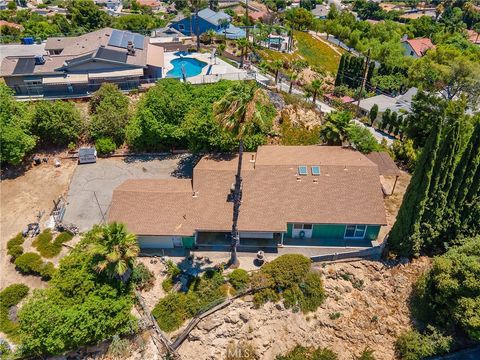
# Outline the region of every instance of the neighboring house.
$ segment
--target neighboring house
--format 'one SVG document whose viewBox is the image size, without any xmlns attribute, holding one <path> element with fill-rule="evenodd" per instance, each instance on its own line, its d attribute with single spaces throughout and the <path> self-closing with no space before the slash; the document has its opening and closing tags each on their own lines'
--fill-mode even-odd
<svg viewBox="0 0 480 360">
<path fill-rule="evenodd" d="M 407 56 L 411 56 L 415 58 L 419 58 L 423 56 L 429 49 L 436 48 L 429 38 L 425 38 L 407 39 L 402 39 L 402 44 L 404 48 L 404 54 Z"/>
<path fill-rule="evenodd" d="M 95 0 L 95 4 L 102 6 L 109 10 L 115 11 L 120 7 L 121 3 L 121 1 L 119 0 Z"/>
<path fill-rule="evenodd" d="M 327 19 L 328 14 L 330 10 L 330 6 L 328 5 L 317 5 L 315 8 L 311 9 L 311 12 L 315 18 L 322 19 Z"/>
<path fill-rule="evenodd" d="M 273 249 L 286 246 L 317 247 L 371 247 L 375 242 L 382 226 L 387 224 L 378 166 L 361 153 L 348 148 L 332 146 L 260 146 L 256 153 L 244 153 L 242 168 L 242 203 L 239 217 L 240 247 L 255 250 L 260 248 Z M 202 158 L 194 168 L 192 179 L 145 179 L 127 180 L 114 190 L 107 221 L 124 222 L 128 229 L 137 234 L 141 249 L 181 247 L 229 251 L 232 220 L 232 188 L 237 167 L 238 155 L 209 155 Z"/>
<path fill-rule="evenodd" d="M 161 77 L 163 65 L 163 48 L 150 43 L 148 37 L 126 31 L 105 28 L 97 31 L 76 37 L 63 37 L 49 38 L 46 43 L 45 48 L 47 55 L 27 56 L 8 56 L 3 59 L 1 66 L 1 75 L 4 79 L 6 84 L 14 90 L 17 95 L 38 95 L 53 96 L 87 94 L 96 90 L 104 82 L 116 82 L 120 88 L 127 90 L 138 87 L 142 80 L 147 82 Z"/>
<path fill-rule="evenodd" d="M 363 116 L 367 116 L 372 108 L 375 104 L 378 106 L 378 112 L 377 119 L 381 120 L 383 113 L 388 109 L 392 112 L 397 112 L 399 115 L 409 113 L 411 110 L 412 101 L 417 92 L 417 88 L 411 87 L 407 92 L 402 95 L 399 95 L 395 97 L 388 96 L 383 94 L 360 100 L 360 110 Z"/>
<path fill-rule="evenodd" d="M 475 44 L 476 45 L 480 45 L 480 34 L 473 30 L 466 30 L 467 32 L 467 37 L 471 43 Z"/>
<path fill-rule="evenodd" d="M 160 9 L 162 8 L 162 4 L 161 1 L 155 0 L 136 0 L 139 5 L 148 7 L 155 11 Z"/>
<path fill-rule="evenodd" d="M 243 38 L 247 35 L 244 30 L 231 24 L 231 17 L 223 11 L 216 12 L 208 8 L 201 10 L 198 14 L 198 20 L 196 15 L 192 14 L 191 18 L 184 18 L 180 20 L 172 22 L 170 26 L 171 27 L 183 33 L 184 35 L 200 35 L 210 30 L 214 31 L 220 35 L 225 35 L 229 39 L 236 39 Z M 198 34 L 197 33 L 197 20 L 198 22 Z M 222 25 L 225 20 L 226 25 Z"/>
<path fill-rule="evenodd" d="M 0 1 L 0 10 L 6 10 L 8 7 L 8 2 L 6 1 L 2 1 L 4 0 Z"/>
<path fill-rule="evenodd" d="M 23 26 L 16 23 L 10 22 L 4 20 L 0 20 L 0 27 L 7 27 L 14 28 L 20 31 L 22 31 L 24 29 Z"/>
</svg>

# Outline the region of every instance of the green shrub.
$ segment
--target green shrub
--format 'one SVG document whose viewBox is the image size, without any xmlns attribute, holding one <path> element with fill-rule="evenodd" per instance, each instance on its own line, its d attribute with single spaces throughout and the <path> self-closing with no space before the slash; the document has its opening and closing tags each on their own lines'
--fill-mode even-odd
<svg viewBox="0 0 480 360">
<path fill-rule="evenodd" d="M 285 355 L 278 355 L 275 360 L 307 360 L 311 359 L 318 360 L 338 360 L 338 355 L 331 350 L 327 348 L 321 348 L 305 347 L 298 345 Z"/>
<path fill-rule="evenodd" d="M 18 340 L 18 324 L 11 321 L 8 316 L 9 310 L 11 307 L 17 305 L 22 299 L 26 297 L 29 291 L 28 285 L 20 284 L 12 284 L 0 292 L 0 330 L 4 333 L 11 339 L 15 341 Z"/>
<path fill-rule="evenodd" d="M 205 311 L 223 301 L 226 295 L 226 290 L 224 286 L 225 280 L 219 271 L 209 270 L 200 277 L 194 278 L 190 284 L 187 293 L 175 292 L 170 292 L 163 298 L 159 301 L 152 312 L 152 314 L 156 319 L 161 329 L 168 332 L 178 329 L 185 320 Z"/>
<path fill-rule="evenodd" d="M 171 292 L 159 301 L 152 311 L 152 314 L 157 321 L 159 326 L 163 331 L 170 332 L 178 329 L 189 316 L 187 309 L 187 296 L 183 293 Z"/>
<path fill-rule="evenodd" d="M 335 313 L 331 313 L 330 312 L 329 317 L 331 320 L 335 320 L 340 318 L 342 314 L 339 312 L 333 312 Z"/>
<path fill-rule="evenodd" d="M 173 288 L 173 282 L 171 278 L 165 278 L 162 283 L 162 287 L 165 292 L 168 292 L 172 290 Z"/>
<path fill-rule="evenodd" d="M 127 339 L 123 339 L 118 336 L 119 335 L 114 335 L 110 344 L 108 348 L 108 354 L 112 356 L 114 358 L 124 358 L 129 354 L 130 350 L 130 343 Z"/>
<path fill-rule="evenodd" d="M 133 269 L 131 276 L 131 281 L 135 284 L 138 289 L 143 290 L 149 290 L 153 287 L 154 283 L 154 275 L 143 263 L 138 263 Z"/>
<path fill-rule="evenodd" d="M 9 357 L 12 353 L 11 347 L 10 346 L 8 342 L 2 339 L 0 339 L 0 359 L 7 359 L 11 358 Z"/>
<path fill-rule="evenodd" d="M 40 255 L 36 253 L 28 252 L 18 257 L 15 261 L 16 266 L 19 271 L 25 274 L 40 274 L 43 267 L 43 263 L 42 259 Z"/>
<path fill-rule="evenodd" d="M 452 343 L 452 338 L 449 336 L 445 336 L 433 327 L 429 327 L 427 334 L 422 334 L 415 330 L 412 330 L 405 332 L 398 337 L 395 343 L 395 349 L 400 358 L 404 360 L 420 360 L 426 357 L 436 355 L 444 354 L 450 351 Z"/>
<path fill-rule="evenodd" d="M 52 242 L 53 236 L 51 230 L 47 228 L 40 234 L 38 236 L 32 243 L 40 253 L 42 257 L 49 258 L 55 257 L 60 253 L 62 248 L 62 244 L 69 241 L 73 238 L 73 235 L 67 232 L 61 232 Z"/>
<path fill-rule="evenodd" d="M 56 270 L 52 262 L 43 263 L 41 256 L 36 253 L 29 252 L 21 255 L 15 261 L 15 266 L 21 273 L 25 274 L 36 275 L 41 276 L 43 280 L 50 280 Z"/>
<path fill-rule="evenodd" d="M 24 243 L 24 239 L 22 233 L 18 233 L 14 238 L 10 239 L 7 243 L 7 254 L 12 257 L 12 261 L 16 261 L 14 260 L 19 256 L 23 254 L 23 249 L 22 244 Z"/>
<path fill-rule="evenodd" d="M 173 278 L 181 274 L 181 271 L 179 267 L 173 261 L 169 260 L 166 262 L 167 274 L 172 278 Z"/>
<path fill-rule="evenodd" d="M 95 146 L 97 151 L 99 155 L 107 155 L 112 153 L 116 150 L 116 146 L 114 142 L 109 138 L 100 138 L 95 142 Z"/>
<path fill-rule="evenodd" d="M 480 341 L 480 299 L 479 274 L 480 252 L 480 236 L 468 239 L 464 239 L 463 245 L 451 248 L 443 255 L 434 258 L 431 270 L 423 276 L 419 278 L 414 288 L 412 313 L 416 319 L 441 329 L 461 328 L 472 340 Z"/>
<path fill-rule="evenodd" d="M 374 351 L 371 349 L 367 347 L 366 347 L 359 356 L 356 357 L 356 360 L 375 360 Z"/>
<path fill-rule="evenodd" d="M 248 286 L 250 279 L 249 275 L 247 271 L 243 269 L 235 269 L 228 277 L 229 281 L 233 287 L 237 290 L 242 290 L 246 288 Z"/>
<path fill-rule="evenodd" d="M 283 295 L 285 307 L 291 308 L 295 311 L 301 310 L 305 313 L 311 311 L 315 311 L 325 299 L 323 284 L 319 274 L 315 272 L 310 271 L 311 260 L 301 255 L 292 254 L 283 255 L 271 262 L 266 264 L 258 273 L 252 276 L 252 288 L 258 288 L 267 287 L 267 289 L 260 290 L 254 296 L 254 303 L 257 307 L 268 301 L 278 301 Z"/>
<path fill-rule="evenodd" d="M 295 254 L 287 254 L 279 257 L 263 266 L 260 271 L 268 275 L 273 279 L 275 286 L 281 289 L 285 289 L 301 282 L 309 271 L 311 264 L 311 260 L 303 255 Z"/>
</svg>

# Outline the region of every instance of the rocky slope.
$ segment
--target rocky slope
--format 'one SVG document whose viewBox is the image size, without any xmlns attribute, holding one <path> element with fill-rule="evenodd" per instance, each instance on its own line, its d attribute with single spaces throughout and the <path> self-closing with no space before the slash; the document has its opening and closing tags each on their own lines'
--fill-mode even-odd
<svg viewBox="0 0 480 360">
<path fill-rule="evenodd" d="M 339 354 L 339 359 L 352 359 L 367 347 L 374 349 L 376 360 L 395 358 L 393 344 L 398 333 L 410 327 L 411 320 L 408 308 L 408 301 L 413 283 L 429 266 L 429 259 L 423 258 L 410 263 L 399 264 L 365 261 L 331 264 L 323 267 L 319 264 L 316 268 L 323 273 L 325 287 L 328 297 L 324 304 L 316 312 L 305 315 L 287 310 L 280 304 L 267 304 L 259 309 L 255 309 L 249 297 L 240 300 L 202 321 L 192 332 L 179 350 L 182 359 L 224 359 L 228 350 L 240 343 L 248 344 L 253 348 L 260 359 L 274 359 L 276 355 L 286 352 L 297 344 L 330 347 Z"/>
</svg>

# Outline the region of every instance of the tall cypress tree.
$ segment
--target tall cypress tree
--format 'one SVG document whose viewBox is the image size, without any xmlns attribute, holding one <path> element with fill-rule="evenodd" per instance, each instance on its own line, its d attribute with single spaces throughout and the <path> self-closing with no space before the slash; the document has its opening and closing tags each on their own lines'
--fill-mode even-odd
<svg viewBox="0 0 480 360">
<path fill-rule="evenodd" d="M 456 121 L 448 130 L 439 149 L 432 175 L 426 206 L 422 221 L 422 234 L 424 250 L 428 252 L 435 252 L 439 250 L 445 250 L 442 242 L 440 236 L 442 232 L 442 221 L 445 215 L 448 195 L 454 178 L 455 165 L 460 145 L 460 122 Z"/>
<path fill-rule="evenodd" d="M 409 185 L 407 189 L 395 223 L 389 235 L 388 242 L 394 252 L 402 256 L 410 257 L 419 255 L 421 247 L 420 227 L 430 186 L 431 178 L 439 146 L 441 131 L 441 124 L 434 127 L 423 149 L 420 157 Z"/>
<path fill-rule="evenodd" d="M 478 216 L 475 220 L 475 214 L 478 210 L 480 179 L 480 122 L 478 122 L 458 164 L 455 171 L 454 177 L 457 181 L 453 182 L 451 189 L 448 196 L 448 202 L 449 206 L 447 215 L 445 218 L 445 237 L 451 241 L 463 232 L 471 233 L 467 228 L 473 222 L 473 227 L 479 231 L 480 226 Z"/>
<path fill-rule="evenodd" d="M 335 87 L 343 84 L 343 75 L 345 68 L 345 63 L 347 54 L 342 54 L 339 65 L 335 81 Z"/>
</svg>

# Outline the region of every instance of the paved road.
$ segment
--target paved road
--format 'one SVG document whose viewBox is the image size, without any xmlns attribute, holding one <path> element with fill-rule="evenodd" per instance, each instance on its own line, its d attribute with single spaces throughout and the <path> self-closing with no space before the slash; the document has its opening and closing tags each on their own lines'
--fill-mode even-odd
<svg viewBox="0 0 480 360">
<path fill-rule="evenodd" d="M 6 56 L 26 56 L 41 55 L 45 54 L 45 43 L 40 44 L 25 45 L 17 44 L 8 44 L 0 45 L 0 63 Z"/>
</svg>

